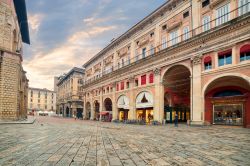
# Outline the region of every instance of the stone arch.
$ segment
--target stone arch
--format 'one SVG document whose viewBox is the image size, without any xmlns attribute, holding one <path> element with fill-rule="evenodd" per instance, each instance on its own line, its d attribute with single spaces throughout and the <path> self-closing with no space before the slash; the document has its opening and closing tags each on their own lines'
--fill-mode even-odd
<svg viewBox="0 0 250 166">
<path fill-rule="evenodd" d="M 106 99 L 105 97 L 104 104 L 105 111 L 109 111 L 112 112 L 112 105 L 113 103 L 111 98 L 107 97 Z"/>
<path fill-rule="evenodd" d="M 136 105 L 136 108 L 141 106 L 143 107 L 147 108 L 145 107 L 153 107 L 154 105 L 154 100 L 153 96 L 151 92 L 147 90 L 146 91 L 144 90 L 139 92 L 136 94 L 136 103 L 135 101 Z M 141 105 L 146 105 L 144 106 Z"/>
<path fill-rule="evenodd" d="M 117 108 L 129 109 L 129 98 L 125 95 L 123 94 L 118 97 L 116 103 L 117 101 Z M 122 100 L 124 101 L 121 101 Z"/>
<path fill-rule="evenodd" d="M 188 64 L 184 63 L 180 63 L 172 65 L 171 65 L 166 68 L 162 71 L 161 80 L 162 81 L 163 81 L 165 74 L 171 69 L 178 66 L 182 66 L 189 70 L 189 71 L 192 75 L 192 71 L 191 68 Z"/>
<path fill-rule="evenodd" d="M 249 83 L 250 86 L 250 77 L 247 76 L 239 73 L 224 73 L 226 74 L 222 74 L 214 77 L 205 84 L 202 89 L 202 94 L 203 98 L 207 89 L 210 84 L 218 79 L 224 77 L 228 77 L 226 76 L 231 77 L 229 76 L 238 77 L 244 79 L 245 81 Z"/>
<path fill-rule="evenodd" d="M 246 96 L 249 96 L 250 92 L 250 78 L 244 74 L 236 73 L 226 73 L 214 77 L 205 84 L 202 89 L 202 107 L 205 111 L 204 118 L 206 122 L 217 124 L 222 124 L 226 125 L 229 124 L 240 125 L 244 125 L 245 127 L 250 126 L 250 112 L 248 111 L 250 108 L 250 99 Z M 237 111 L 241 112 L 239 117 L 237 113 Z M 240 119 L 240 121 L 236 121 L 236 119 Z M 215 95 L 217 94 L 224 94 L 222 95 Z M 237 115 L 236 117 L 233 116 Z"/>
</svg>

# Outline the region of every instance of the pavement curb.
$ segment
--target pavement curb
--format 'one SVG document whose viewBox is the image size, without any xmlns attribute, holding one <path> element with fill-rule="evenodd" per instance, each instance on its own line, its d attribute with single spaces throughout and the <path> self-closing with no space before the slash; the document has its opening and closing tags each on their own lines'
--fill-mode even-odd
<svg viewBox="0 0 250 166">
<path fill-rule="evenodd" d="M 36 118 L 33 119 L 29 121 L 10 121 L 6 122 L 8 121 L 4 122 L 0 122 L 0 125 L 13 124 L 33 124 L 36 120 Z"/>
</svg>

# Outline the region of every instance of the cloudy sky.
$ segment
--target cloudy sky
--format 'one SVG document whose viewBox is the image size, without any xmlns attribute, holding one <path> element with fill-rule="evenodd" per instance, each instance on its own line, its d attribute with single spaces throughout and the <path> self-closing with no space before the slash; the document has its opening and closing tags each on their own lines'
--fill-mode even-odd
<svg viewBox="0 0 250 166">
<path fill-rule="evenodd" d="M 30 86 L 32 87 L 53 89 L 53 77 L 67 72 L 74 66 L 80 67 L 88 60 L 96 54 L 103 48 L 110 43 L 113 38 L 116 38 L 153 11 L 167 0 L 26 0 L 28 15 L 31 41 L 31 45 L 24 45 L 24 60 L 23 65 L 28 77 Z"/>
</svg>

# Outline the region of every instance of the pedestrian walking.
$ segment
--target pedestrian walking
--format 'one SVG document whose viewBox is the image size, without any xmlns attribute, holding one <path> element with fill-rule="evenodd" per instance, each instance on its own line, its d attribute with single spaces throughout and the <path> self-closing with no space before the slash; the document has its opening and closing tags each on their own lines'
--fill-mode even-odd
<svg viewBox="0 0 250 166">
<path fill-rule="evenodd" d="M 175 127 L 178 127 L 178 114 L 176 112 L 175 117 L 175 122 L 174 120 L 175 124 Z"/>
</svg>

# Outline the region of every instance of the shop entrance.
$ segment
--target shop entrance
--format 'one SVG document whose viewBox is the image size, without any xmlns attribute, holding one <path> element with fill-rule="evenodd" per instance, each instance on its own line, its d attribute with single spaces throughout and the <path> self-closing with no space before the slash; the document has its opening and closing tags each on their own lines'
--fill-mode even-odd
<svg viewBox="0 0 250 166">
<path fill-rule="evenodd" d="M 112 100 L 110 98 L 106 98 L 104 101 L 104 103 L 105 111 L 104 111 L 101 113 L 102 117 L 102 121 L 104 121 L 111 122 L 112 120 Z"/>
<path fill-rule="evenodd" d="M 122 121 L 128 120 L 128 111 L 130 110 L 121 108 L 117 111 L 119 111 L 119 120 Z"/>
<path fill-rule="evenodd" d="M 77 108 L 77 117 L 78 119 L 82 119 L 83 117 L 82 112 L 83 114 L 83 109 L 81 108 Z"/>
<path fill-rule="evenodd" d="M 170 68 L 165 74 L 163 78 L 164 90 L 165 91 L 164 98 L 164 119 L 165 119 L 167 123 L 172 123 L 174 122 L 175 114 L 178 114 L 178 122 L 187 122 L 187 120 L 190 120 L 190 85 L 191 87 L 190 80 L 190 74 L 191 76 L 189 69 L 186 67 L 181 65 L 177 65 Z"/>
<path fill-rule="evenodd" d="M 153 116 L 153 108 L 146 108 L 144 109 L 137 109 L 136 114 L 137 112 L 137 118 L 138 120 L 142 120 L 146 122 L 147 123 L 151 123 L 149 122 L 153 121 L 154 117 Z"/>
</svg>

